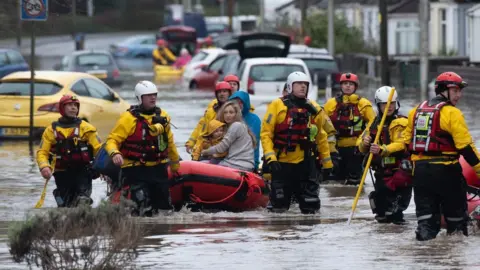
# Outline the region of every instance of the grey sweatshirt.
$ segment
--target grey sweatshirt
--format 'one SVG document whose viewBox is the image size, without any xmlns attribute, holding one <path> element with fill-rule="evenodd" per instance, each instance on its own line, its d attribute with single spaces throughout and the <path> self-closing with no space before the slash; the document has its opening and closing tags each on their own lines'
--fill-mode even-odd
<svg viewBox="0 0 480 270">
<path fill-rule="evenodd" d="M 252 139 L 248 133 L 248 128 L 243 122 L 234 122 L 229 126 L 226 134 L 220 143 L 205 150 L 207 155 L 212 155 L 215 153 L 223 153 L 228 151 L 228 155 L 218 164 L 220 165 L 242 170 L 252 171 L 254 168 L 254 151 Z"/>
</svg>

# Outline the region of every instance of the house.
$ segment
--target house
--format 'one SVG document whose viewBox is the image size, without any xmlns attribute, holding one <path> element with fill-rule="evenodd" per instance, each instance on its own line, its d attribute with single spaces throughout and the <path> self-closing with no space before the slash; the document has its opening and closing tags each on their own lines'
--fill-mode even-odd
<svg viewBox="0 0 480 270">
<path fill-rule="evenodd" d="M 468 37 L 469 39 L 468 31 L 469 27 L 468 23 L 467 10 L 473 7 L 476 4 L 461 0 L 439 0 L 430 2 L 430 23 L 429 27 L 430 33 L 430 52 L 434 55 L 449 55 L 468 56 L 469 54 Z"/>
<path fill-rule="evenodd" d="M 420 32 L 418 14 L 419 4 L 419 0 L 403 0 L 396 4 L 388 7 L 388 55 L 404 55 L 417 54 L 420 47 Z"/>
<path fill-rule="evenodd" d="M 468 35 L 467 50 L 470 57 L 470 61 L 474 63 L 480 63 L 480 52 L 478 49 L 480 45 L 480 31 L 473 29 L 480 29 L 480 3 L 472 7 L 467 11 L 468 27 Z"/>
</svg>

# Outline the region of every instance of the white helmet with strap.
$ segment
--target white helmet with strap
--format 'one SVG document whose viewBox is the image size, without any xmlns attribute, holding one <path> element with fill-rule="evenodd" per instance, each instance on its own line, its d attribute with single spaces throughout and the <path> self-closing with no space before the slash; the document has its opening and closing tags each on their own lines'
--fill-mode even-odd
<svg viewBox="0 0 480 270">
<path fill-rule="evenodd" d="M 156 85 L 150 81 L 148 81 L 144 80 L 137 83 L 134 91 L 137 99 L 141 104 L 142 99 L 140 98 L 144 95 L 155 94 L 159 93 Z"/>
<path fill-rule="evenodd" d="M 298 82 L 307 82 L 308 84 L 310 83 L 310 79 L 309 76 L 302 72 L 296 71 L 297 72 L 292 72 L 287 78 L 287 91 L 289 94 L 292 93 L 293 89 L 293 83 Z M 307 89 L 307 94 L 308 92 L 308 87 Z"/>
<path fill-rule="evenodd" d="M 375 102 L 379 108 L 379 106 L 380 103 L 386 103 L 388 102 L 388 98 L 392 89 L 392 87 L 388 86 L 383 86 L 379 88 L 378 88 L 375 93 Z M 395 91 L 392 98 L 391 102 L 395 102 L 396 104 L 396 110 L 398 110 L 400 106 L 398 100 L 398 96 L 397 91 Z"/>
</svg>

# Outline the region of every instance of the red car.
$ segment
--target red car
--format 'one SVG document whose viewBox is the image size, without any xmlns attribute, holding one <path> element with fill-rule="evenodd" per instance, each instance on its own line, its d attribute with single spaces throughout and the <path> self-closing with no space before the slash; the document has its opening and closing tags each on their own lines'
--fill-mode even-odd
<svg viewBox="0 0 480 270">
<path fill-rule="evenodd" d="M 231 74 L 237 74 L 237 70 L 242 60 L 245 59 L 257 57 L 287 57 L 290 45 L 290 39 L 286 35 L 275 33 L 250 33 L 248 34 L 243 34 L 237 37 L 231 42 L 224 46 L 223 48 L 227 50 L 227 54 L 221 55 L 210 64 L 201 68 L 201 71 L 194 76 L 190 85 L 190 89 L 197 89 L 214 90 L 217 82 L 223 80 L 224 76 Z M 281 49 L 277 46 L 282 43 Z"/>
</svg>

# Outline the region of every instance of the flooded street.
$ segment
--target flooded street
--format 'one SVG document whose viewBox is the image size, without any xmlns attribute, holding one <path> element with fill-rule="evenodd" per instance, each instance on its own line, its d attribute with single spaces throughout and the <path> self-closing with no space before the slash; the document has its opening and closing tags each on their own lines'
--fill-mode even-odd
<svg viewBox="0 0 480 270">
<path fill-rule="evenodd" d="M 322 206 L 319 214 L 307 216 L 301 215 L 297 205 L 284 214 L 272 214 L 263 209 L 241 213 L 193 213 L 185 209 L 171 215 L 139 219 L 139 222 L 148 223 L 149 230 L 136 264 L 144 269 L 384 269 L 480 269 L 480 232 L 471 231 L 472 236 L 467 238 L 460 236 L 447 237 L 443 230 L 435 240 L 424 243 L 416 242 L 414 232 L 416 225 L 413 199 L 406 213 L 407 225 L 382 225 L 375 222 L 366 196 L 373 188 L 371 178 L 367 176 L 365 189 L 359 201 L 356 213 L 350 227 L 346 223 L 357 188 L 339 185 L 323 185 L 320 194 Z M 2 173 L 0 184 L 0 269 L 26 269 L 26 265 L 15 264 L 11 260 L 6 242 L 8 225 L 13 221 L 23 219 L 27 214 L 36 212 L 33 208 L 40 196 L 44 182 L 39 173 L 34 157 L 37 145 L 32 152 L 25 141 L 0 141 L 0 169 Z M 212 92 L 192 91 L 170 87 L 161 87 L 157 104 L 172 116 L 173 130 L 176 143 L 182 158 L 186 160 L 190 159 L 183 146 L 213 96 Z M 464 113 L 475 140 L 480 143 L 480 123 L 476 123 L 475 101 L 465 99 L 460 106 Z M 94 179 L 92 196 L 96 205 L 106 197 L 106 183 Z M 130 103 L 134 104 L 133 85 L 138 78 L 126 84 L 116 91 Z M 55 183 L 50 181 L 44 208 L 57 207 L 52 194 Z M 416 101 L 403 99 L 401 110 L 405 115 Z M 262 119 L 267 105 L 255 104 L 257 113 Z M 107 134 L 99 134 L 104 141 Z M 371 93 L 364 94 L 371 99 Z"/>
</svg>

